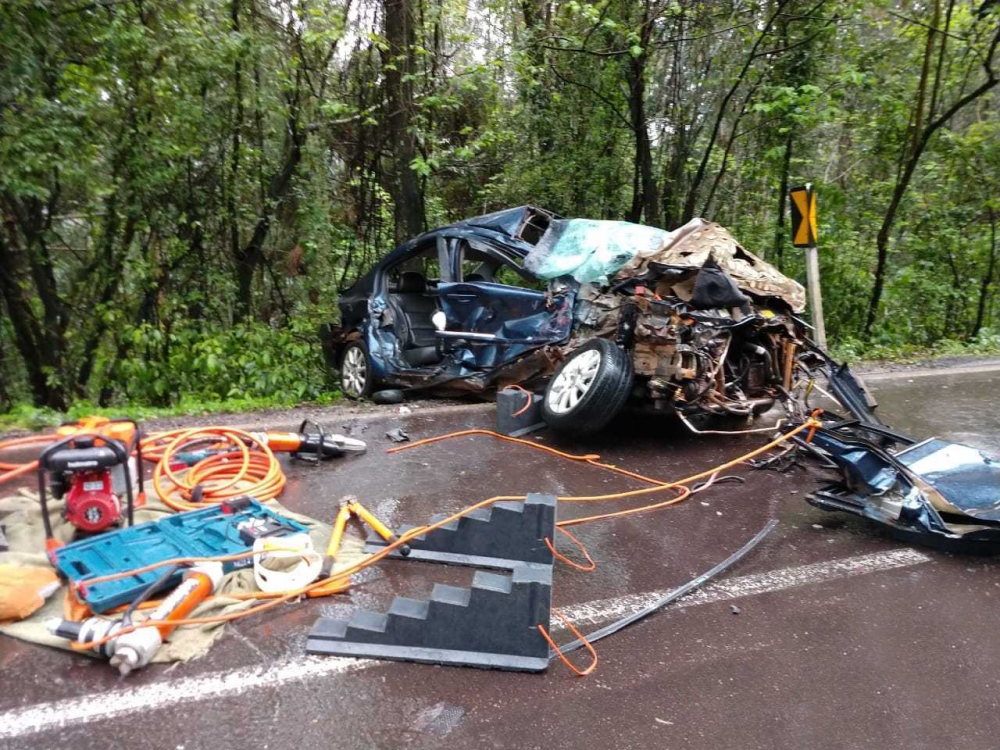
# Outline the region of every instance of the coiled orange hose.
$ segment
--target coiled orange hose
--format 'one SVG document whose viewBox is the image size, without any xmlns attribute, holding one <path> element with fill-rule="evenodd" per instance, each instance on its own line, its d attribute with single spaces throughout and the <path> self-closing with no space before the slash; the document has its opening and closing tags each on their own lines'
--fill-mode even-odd
<svg viewBox="0 0 1000 750">
<path fill-rule="evenodd" d="M 211 427 L 171 431 L 155 434 L 143 441 L 143 454 L 156 462 L 153 472 L 153 486 L 157 495 L 167 506 L 179 511 L 193 510 L 204 507 L 204 503 L 216 503 L 248 493 L 261 501 L 273 499 L 282 492 L 287 480 L 278 461 L 269 447 L 250 433 L 233 428 Z M 172 467 L 175 455 L 192 445 L 211 444 L 214 452 L 179 475 Z"/>
<path fill-rule="evenodd" d="M 206 503 L 216 503 L 244 494 L 249 494 L 264 502 L 281 494 L 286 482 L 280 464 L 269 447 L 252 434 L 238 429 L 219 427 L 206 427 L 153 433 L 142 441 L 143 459 L 154 462 L 153 481 L 156 494 L 168 507 L 178 511 L 198 509 Z M 172 468 L 176 455 L 196 444 L 213 452 L 184 472 L 179 472 Z M 54 434 L 43 434 L 0 441 L 0 452 L 51 443 L 61 438 Z M 38 460 L 19 463 L 0 462 L 0 484 L 38 470 Z"/>
</svg>

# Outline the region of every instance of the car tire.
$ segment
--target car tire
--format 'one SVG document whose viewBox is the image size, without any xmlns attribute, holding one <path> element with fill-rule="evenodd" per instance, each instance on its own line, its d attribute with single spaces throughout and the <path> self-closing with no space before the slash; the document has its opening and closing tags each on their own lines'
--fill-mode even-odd
<svg viewBox="0 0 1000 750">
<path fill-rule="evenodd" d="M 360 339 L 348 343 L 342 353 L 340 361 L 340 378 L 341 390 L 346 397 L 356 400 L 366 398 L 371 394 L 375 386 L 371 358 L 365 344 Z"/>
<path fill-rule="evenodd" d="M 543 420 L 554 430 L 580 435 L 594 434 L 607 426 L 625 406 L 634 382 L 631 355 L 613 342 L 605 339 L 593 339 L 572 352 L 556 371 L 548 385 L 542 407 Z"/>
</svg>

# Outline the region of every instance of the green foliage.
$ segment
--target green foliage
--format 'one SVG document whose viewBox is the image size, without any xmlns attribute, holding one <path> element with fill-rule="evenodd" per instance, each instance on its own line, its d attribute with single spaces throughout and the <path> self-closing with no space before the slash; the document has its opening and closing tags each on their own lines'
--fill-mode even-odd
<svg viewBox="0 0 1000 750">
<path fill-rule="evenodd" d="M 838 343 L 833 349 L 834 356 L 851 362 L 889 362 L 912 363 L 949 357 L 990 356 L 1000 355 L 1000 333 L 984 330 L 975 338 L 969 341 L 943 340 L 932 346 L 922 346 L 915 344 L 866 342 L 858 339 L 848 338 Z"/>
<path fill-rule="evenodd" d="M 149 324 L 126 328 L 125 335 L 131 339 L 135 353 L 166 353 L 159 356 L 135 356 L 117 361 L 113 377 L 127 403 L 167 405 L 184 399 L 209 402 L 233 399 L 276 399 L 279 404 L 328 399 L 331 389 L 315 328 L 304 319 L 280 330 L 260 323 L 240 324 L 226 331 L 206 333 L 191 327 L 173 328 L 168 335 Z"/>
<path fill-rule="evenodd" d="M 229 398 L 215 401 L 193 396 L 185 396 L 168 407 L 157 407 L 140 404 L 125 404 L 111 407 L 103 406 L 86 400 L 76 401 L 64 412 L 23 402 L 17 403 L 10 409 L 0 414 L 0 431 L 13 430 L 40 430 L 55 427 L 67 421 L 74 421 L 90 415 L 101 415 L 113 418 L 131 418 L 140 422 L 153 419 L 180 416 L 208 416 L 220 414 L 234 414 L 294 407 L 302 402 L 276 395 L 263 398 Z M 332 392 L 312 402 L 318 405 L 335 404 L 340 395 Z"/>
</svg>

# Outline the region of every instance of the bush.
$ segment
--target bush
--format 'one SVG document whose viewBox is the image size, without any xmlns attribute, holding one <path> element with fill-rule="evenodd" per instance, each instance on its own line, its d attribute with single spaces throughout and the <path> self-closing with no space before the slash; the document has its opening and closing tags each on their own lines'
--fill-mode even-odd
<svg viewBox="0 0 1000 750">
<path fill-rule="evenodd" d="M 266 399 L 278 405 L 328 399 L 333 395 L 314 325 L 308 322 L 297 322 L 286 328 L 277 328 L 261 323 L 248 323 L 220 332 L 204 332 L 188 324 L 166 333 L 148 325 L 134 327 L 126 332 L 135 354 L 116 363 L 110 377 L 116 385 L 115 401 L 164 406 L 186 402 L 244 399 Z"/>
<path fill-rule="evenodd" d="M 944 357 L 1000 354 L 1000 334 L 984 329 L 975 339 L 967 342 L 954 339 L 941 339 L 930 345 L 922 345 L 911 343 L 894 343 L 887 341 L 866 342 L 852 337 L 836 343 L 832 348 L 832 352 L 835 357 L 848 362 L 867 361 L 891 361 L 907 362 Z"/>
</svg>

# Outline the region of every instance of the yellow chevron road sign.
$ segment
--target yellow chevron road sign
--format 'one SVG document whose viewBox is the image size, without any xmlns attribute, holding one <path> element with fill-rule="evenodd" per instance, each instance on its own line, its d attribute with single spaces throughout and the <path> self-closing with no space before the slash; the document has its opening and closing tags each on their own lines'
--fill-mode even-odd
<svg viewBox="0 0 1000 750">
<path fill-rule="evenodd" d="M 796 247 L 813 247 L 818 243 L 816 196 L 811 184 L 807 183 L 805 186 L 793 188 L 789 191 L 791 202 L 792 232 L 792 244 Z"/>
</svg>

